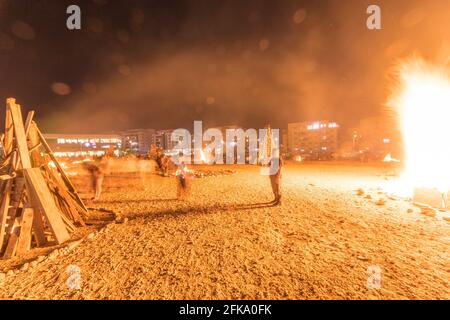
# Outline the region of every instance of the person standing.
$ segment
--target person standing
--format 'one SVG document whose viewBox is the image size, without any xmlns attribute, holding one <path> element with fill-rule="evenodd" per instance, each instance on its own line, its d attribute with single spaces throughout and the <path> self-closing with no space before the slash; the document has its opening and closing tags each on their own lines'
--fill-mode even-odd
<svg viewBox="0 0 450 320">
<path fill-rule="evenodd" d="M 277 156 L 276 156 L 271 159 L 269 163 L 270 169 L 270 174 L 269 174 L 273 195 L 274 193 L 274 199 L 272 202 L 276 205 L 280 205 L 282 196 L 281 189 L 281 183 L 282 173 L 283 161 L 281 157 Z"/>
<path fill-rule="evenodd" d="M 96 163 L 84 163 L 85 169 L 89 172 L 90 176 L 92 189 L 94 190 L 94 197 L 91 198 L 91 200 L 95 201 L 99 200 L 102 192 L 102 186 L 104 177 L 104 173 L 100 165 Z"/>
<path fill-rule="evenodd" d="M 184 198 L 187 194 L 188 189 L 187 180 L 188 170 L 184 162 L 181 162 L 176 172 L 177 186 L 177 197 L 179 200 Z"/>
</svg>

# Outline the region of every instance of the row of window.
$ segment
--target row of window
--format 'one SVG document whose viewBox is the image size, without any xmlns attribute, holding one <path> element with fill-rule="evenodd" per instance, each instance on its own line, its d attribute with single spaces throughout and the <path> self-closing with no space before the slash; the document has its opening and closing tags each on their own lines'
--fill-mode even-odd
<svg viewBox="0 0 450 320">
<path fill-rule="evenodd" d="M 76 138 L 72 139 L 58 138 L 57 141 L 58 144 L 84 144 L 89 143 L 93 144 L 96 143 L 115 144 L 119 144 L 121 143 L 121 139 L 115 138 L 105 138 L 85 139 L 80 139 Z"/>
</svg>

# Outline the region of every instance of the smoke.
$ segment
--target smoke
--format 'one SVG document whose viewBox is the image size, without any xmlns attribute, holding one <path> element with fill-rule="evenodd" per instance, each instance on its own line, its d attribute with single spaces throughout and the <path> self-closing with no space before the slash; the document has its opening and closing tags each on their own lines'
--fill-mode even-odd
<svg viewBox="0 0 450 320">
<path fill-rule="evenodd" d="M 59 98 L 42 102 L 45 114 L 37 113 L 43 130 L 66 132 L 94 132 L 141 128 L 191 128 L 194 120 L 202 120 L 206 126 L 238 124 L 247 127 L 261 127 L 268 123 L 274 127 L 285 128 L 288 122 L 322 119 L 337 120 L 342 126 L 353 126 L 361 119 L 385 112 L 384 105 L 389 93 L 387 76 L 391 67 L 399 60 L 418 50 L 424 55 L 435 54 L 450 38 L 448 11 L 448 4 L 415 0 L 406 2 L 378 1 L 382 11 L 382 30 L 367 30 L 366 25 L 368 1 L 322 1 L 313 3 L 300 1 L 242 1 L 222 1 L 218 2 L 184 1 L 169 5 L 158 2 L 145 3 L 134 0 L 131 5 L 121 1 L 102 1 L 101 14 L 92 10 L 86 13 L 87 25 L 81 39 L 70 47 L 87 60 L 84 64 L 67 62 L 67 80 L 46 75 L 45 80 L 49 79 L 48 91 Z M 123 11 L 125 24 L 115 25 L 114 19 Z M 59 63 L 57 75 L 64 73 Z M 46 56 L 45 61 L 56 57 Z"/>
</svg>

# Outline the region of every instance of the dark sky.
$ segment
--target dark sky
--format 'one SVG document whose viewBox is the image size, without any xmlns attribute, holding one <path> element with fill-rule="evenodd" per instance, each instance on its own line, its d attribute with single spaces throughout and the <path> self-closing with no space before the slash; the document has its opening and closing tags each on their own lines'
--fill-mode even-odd
<svg viewBox="0 0 450 320">
<path fill-rule="evenodd" d="M 15 97 L 25 110 L 34 109 L 40 125 L 45 132 L 92 132 L 138 128 L 191 128 L 193 120 L 202 120 L 208 125 L 224 125 L 235 124 L 258 128 L 267 123 L 283 128 L 290 122 L 315 119 L 335 119 L 345 126 L 353 125 L 363 118 L 384 113 L 389 90 L 389 76 L 398 61 L 415 53 L 432 60 L 447 58 L 450 38 L 450 0 L 423 1 L 413 0 L 370 1 L 360 0 L 313 1 L 263 0 L 182 0 L 178 1 L 96 0 L 0 0 L 0 98 Z M 82 12 L 82 30 L 72 32 L 66 28 L 66 7 L 71 4 L 79 4 Z M 379 4 L 382 11 L 382 30 L 371 31 L 366 28 L 366 9 L 369 4 Z"/>
</svg>

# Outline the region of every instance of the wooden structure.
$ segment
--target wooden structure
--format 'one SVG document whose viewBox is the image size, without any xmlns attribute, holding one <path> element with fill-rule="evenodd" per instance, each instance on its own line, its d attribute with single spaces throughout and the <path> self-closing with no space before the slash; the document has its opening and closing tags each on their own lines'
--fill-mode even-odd
<svg viewBox="0 0 450 320">
<path fill-rule="evenodd" d="M 70 238 L 70 233 L 80 226 L 84 226 L 87 215 L 87 210 L 65 172 L 55 157 L 36 124 L 33 120 L 34 112 L 30 111 L 24 123 L 22 116 L 21 108 L 13 98 L 8 98 L 6 104 L 5 133 L 0 136 L 0 256 L 5 259 L 24 254 L 33 246 L 43 246 L 49 243 L 61 244 Z"/>
</svg>

